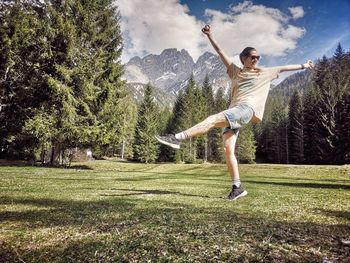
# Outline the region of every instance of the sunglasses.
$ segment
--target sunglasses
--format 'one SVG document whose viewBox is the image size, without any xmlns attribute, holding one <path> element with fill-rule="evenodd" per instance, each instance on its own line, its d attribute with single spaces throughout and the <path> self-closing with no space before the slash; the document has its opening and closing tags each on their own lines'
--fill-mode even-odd
<svg viewBox="0 0 350 263">
<path fill-rule="evenodd" d="M 261 56 L 250 56 L 250 57 L 252 60 L 257 59 L 255 60 L 260 60 Z"/>
</svg>

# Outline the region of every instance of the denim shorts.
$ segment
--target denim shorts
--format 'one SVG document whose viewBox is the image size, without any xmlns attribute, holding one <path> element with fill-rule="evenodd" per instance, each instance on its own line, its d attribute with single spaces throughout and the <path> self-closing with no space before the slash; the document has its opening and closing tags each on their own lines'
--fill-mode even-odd
<svg viewBox="0 0 350 263">
<path fill-rule="evenodd" d="M 254 113 L 253 109 L 249 106 L 245 104 L 240 104 L 223 112 L 225 116 L 228 121 L 230 126 L 225 128 L 223 132 L 224 133 L 232 129 L 237 136 L 241 127 L 249 122 L 252 118 L 254 114 Z"/>
</svg>

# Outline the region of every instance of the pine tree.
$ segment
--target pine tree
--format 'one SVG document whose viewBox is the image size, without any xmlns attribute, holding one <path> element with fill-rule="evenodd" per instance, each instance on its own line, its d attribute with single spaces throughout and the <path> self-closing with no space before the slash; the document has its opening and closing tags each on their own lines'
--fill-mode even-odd
<svg viewBox="0 0 350 263">
<path fill-rule="evenodd" d="M 172 114 L 172 110 L 167 107 L 163 109 L 159 115 L 160 119 L 159 121 L 158 134 L 162 135 L 172 133 L 172 132 L 169 128 L 170 125 L 173 118 Z M 174 157 L 175 151 L 171 148 L 165 145 L 161 144 L 159 148 L 159 155 L 157 161 L 162 162 L 167 162 L 174 161 Z"/>
<path fill-rule="evenodd" d="M 179 133 L 182 129 L 181 125 L 183 114 L 182 107 L 183 109 L 184 99 L 184 95 L 183 91 L 180 91 L 174 104 L 174 106 L 172 110 L 172 113 L 170 114 L 168 122 L 167 122 L 164 134 L 174 134 Z M 180 162 L 180 156 L 179 154 L 175 155 L 175 150 L 167 146 L 161 144 L 160 148 L 159 161 L 175 161 Z"/>
<path fill-rule="evenodd" d="M 335 108 L 336 115 L 335 119 L 336 125 L 336 132 L 335 151 L 334 162 L 338 164 L 350 163 L 350 141 L 349 132 L 350 128 L 349 124 L 350 108 L 349 104 L 350 102 L 350 84 L 350 53 L 345 53 L 342 49 L 341 45 L 339 44 L 335 53 L 333 57 L 333 67 L 336 68 L 336 72 L 333 74 L 335 78 L 341 92 L 339 95 L 340 97 L 337 104 Z"/>
<path fill-rule="evenodd" d="M 202 85 L 202 90 L 203 96 L 205 100 L 206 108 L 204 113 L 205 117 L 207 117 L 218 112 L 215 111 L 215 102 L 212 87 L 209 82 L 209 78 L 207 74 Z M 208 132 L 208 134 L 204 137 L 205 139 L 205 150 L 204 159 L 205 161 L 209 160 L 213 160 L 213 150 L 212 148 L 214 147 L 213 142 L 215 132 L 214 128 Z"/>
<path fill-rule="evenodd" d="M 100 114 L 109 98 L 114 97 L 120 98 L 125 95 L 123 91 L 123 83 L 120 79 L 122 72 L 122 67 L 120 62 L 122 38 L 120 33 L 118 13 L 111 0 L 94 1 L 57 1 L 45 2 L 33 0 L 20 2 L 7 6 L 9 15 L 2 22 L 5 29 L 0 32 L 6 43 L 0 71 L 5 75 L 5 91 L 1 102 L 6 106 L 0 117 L 6 127 L 3 144 L 7 144 L 9 154 L 15 148 L 30 149 L 35 147 L 27 143 L 42 141 L 45 139 L 32 136 L 45 134 L 45 130 L 34 129 L 48 129 L 46 125 L 31 126 L 45 115 L 53 116 L 54 122 L 50 122 L 50 130 L 57 133 L 50 136 L 51 140 L 49 144 L 53 146 L 51 163 L 57 163 L 62 161 L 62 154 L 65 148 L 77 146 L 92 146 L 97 142 L 103 125 Z M 17 122 L 12 121 L 16 118 Z"/>
<path fill-rule="evenodd" d="M 171 117 L 172 117 L 169 121 L 167 125 L 166 133 L 177 133 L 181 131 L 183 129 L 182 124 L 183 114 L 183 110 L 185 99 L 185 95 L 183 91 L 180 91 L 177 97 L 173 107 Z"/>
<path fill-rule="evenodd" d="M 254 137 L 253 129 L 251 124 L 247 124 L 249 125 L 246 125 L 240 130 L 239 135 L 237 141 L 236 153 L 237 157 L 238 160 L 243 163 L 254 163 L 255 160 L 256 144 Z"/>
<path fill-rule="evenodd" d="M 133 100 L 130 95 L 122 96 L 117 95 L 109 98 L 99 115 L 103 124 L 100 129 L 101 131 L 98 140 L 98 142 L 94 148 L 94 154 L 97 156 L 113 156 L 119 153 L 121 158 L 123 159 L 132 157 L 132 144 L 137 118 L 136 119 L 137 108 Z"/>
<path fill-rule="evenodd" d="M 195 86 L 193 97 L 192 105 L 192 116 L 191 125 L 190 127 L 202 121 L 207 117 L 208 117 L 207 112 L 206 98 L 205 97 L 203 92 L 201 88 L 197 86 Z M 207 161 L 207 156 L 206 149 L 208 140 L 207 139 L 208 134 L 203 134 L 190 139 L 191 141 L 192 139 L 192 146 L 194 158 L 194 162 L 198 160 L 196 159 L 200 159 L 203 161 Z"/>
<path fill-rule="evenodd" d="M 257 139 L 256 158 L 257 162 L 273 162 L 274 159 L 272 158 L 271 154 L 269 154 L 271 151 L 271 134 L 270 136 L 271 130 L 271 113 L 272 115 L 274 105 L 273 104 L 274 101 L 272 96 L 268 96 L 265 106 L 264 117 L 262 121 L 254 126 L 254 130 L 255 138 Z"/>
<path fill-rule="evenodd" d="M 197 88 L 193 76 L 189 79 L 188 84 L 183 93 L 179 105 L 179 112 L 177 117 L 177 127 L 174 129 L 178 131 L 183 131 L 191 127 L 197 123 L 196 121 L 199 115 L 199 109 L 196 109 L 198 97 Z M 181 143 L 181 150 L 176 151 L 175 156 L 175 161 L 178 162 L 194 163 L 197 158 L 197 142 L 198 138 L 191 138 Z M 175 113 L 174 111 L 173 117 Z"/>
<path fill-rule="evenodd" d="M 336 154 L 334 162 L 337 164 L 350 164 L 350 92 L 344 95 L 342 99 L 338 104 L 337 107 L 339 114 L 337 121 L 337 141 L 335 154 Z"/>
<path fill-rule="evenodd" d="M 346 54 L 342 47 L 340 43 L 339 42 L 333 56 L 333 65 L 335 68 L 336 73 L 343 71 L 345 69 L 344 67 L 346 64 Z M 339 75 L 338 77 L 340 77 Z"/>
<path fill-rule="evenodd" d="M 304 159 L 304 155 L 303 126 L 304 123 L 303 118 L 303 112 L 302 97 L 299 91 L 295 89 L 295 91 L 291 98 L 289 105 L 289 134 L 288 132 L 289 140 L 289 161 L 292 163 L 302 163 Z"/>
<path fill-rule="evenodd" d="M 320 163 L 321 159 L 319 151 L 319 144 L 316 138 L 320 136 L 319 133 L 320 126 L 319 122 L 319 118 L 317 118 L 317 114 L 315 114 L 319 105 L 320 97 L 318 86 L 314 85 L 310 85 L 303 99 L 304 110 L 303 111 L 303 115 L 304 125 L 303 123 L 304 130 L 303 134 L 304 148 L 304 162 L 309 164 L 313 164 Z"/>
<path fill-rule="evenodd" d="M 72 144 L 92 146 L 97 140 L 104 124 L 99 121 L 105 117 L 100 115 L 109 98 L 123 98 L 123 83 L 120 78 L 123 71 L 120 61 L 122 41 L 119 26 L 119 19 L 116 7 L 113 7 L 111 0 L 99 1 L 95 0 L 87 2 L 73 1 L 56 1 L 50 8 L 52 15 L 52 25 L 55 29 L 55 33 L 52 39 L 59 48 L 57 54 L 62 60 L 55 64 L 56 71 L 48 77 L 48 83 L 56 98 L 55 104 L 59 122 L 57 123 L 61 136 L 57 137 L 55 143 L 55 148 L 60 149 Z"/>
<path fill-rule="evenodd" d="M 32 149 L 36 142 L 30 135 L 23 134 L 23 130 L 26 120 L 34 116 L 37 108 L 42 107 L 49 95 L 45 80 L 42 76 L 46 69 L 50 67 L 49 61 L 50 57 L 50 46 L 45 36 L 50 34 L 49 28 L 46 22 L 45 9 L 39 1 L 25 2 L 18 2 L 9 4 L 0 3 L 1 14 L 0 18 L 0 87 L 1 85 L 0 98 L 1 109 L 0 111 L 0 149 L 3 149 L 3 157 L 10 158 L 24 158 L 32 154 Z"/>
<path fill-rule="evenodd" d="M 211 150 L 212 160 L 219 162 L 224 162 L 223 150 L 223 146 L 222 135 L 223 129 L 221 128 L 216 128 L 212 130 L 212 139 Z M 229 102 L 224 93 L 224 89 L 220 88 L 217 92 L 215 98 L 215 106 L 214 108 L 216 113 L 221 112 L 227 109 Z"/>
<path fill-rule="evenodd" d="M 171 111 L 172 110 L 168 107 L 166 107 L 162 109 L 159 115 L 159 119 L 158 132 L 160 134 L 165 134 L 167 130 L 167 126 L 172 116 Z"/>
<path fill-rule="evenodd" d="M 148 163 L 155 162 L 158 156 L 159 145 L 155 138 L 158 131 L 158 121 L 159 109 L 157 105 L 154 101 L 153 92 L 152 86 L 149 83 L 146 87 L 143 101 L 139 107 L 137 124 L 135 129 L 134 150 L 134 159 L 141 162 Z"/>
<path fill-rule="evenodd" d="M 263 152 L 268 162 L 279 163 L 288 163 L 289 161 L 288 136 L 287 137 L 288 125 L 288 118 L 287 109 L 281 97 L 271 99 L 267 108 L 268 112 L 267 113 L 268 116 L 264 119 L 263 125 L 264 133 L 266 133 L 262 136 L 264 139 Z"/>
<path fill-rule="evenodd" d="M 320 96 L 319 104 L 315 111 L 319 126 L 317 133 L 318 136 L 315 136 L 318 151 L 319 161 L 320 163 L 331 164 L 333 161 L 335 155 L 336 139 L 336 106 L 339 100 L 340 91 L 335 79 L 331 70 L 331 65 L 329 60 L 324 56 L 318 65 L 315 79 L 315 83 L 318 87 Z"/>
<path fill-rule="evenodd" d="M 119 133 L 122 138 L 122 140 L 117 149 L 119 148 L 119 154 L 122 160 L 123 159 L 132 159 L 133 157 L 133 144 L 134 134 L 137 118 L 137 109 L 136 105 L 130 96 L 127 97 L 131 100 L 126 102 L 126 107 L 124 113 L 123 111 L 123 116 L 122 127 L 120 127 L 120 131 Z"/>
</svg>

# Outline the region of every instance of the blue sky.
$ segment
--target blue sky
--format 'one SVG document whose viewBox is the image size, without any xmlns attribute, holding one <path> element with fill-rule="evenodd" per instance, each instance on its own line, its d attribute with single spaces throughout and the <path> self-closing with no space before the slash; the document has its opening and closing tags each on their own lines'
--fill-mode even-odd
<svg viewBox="0 0 350 263">
<path fill-rule="evenodd" d="M 142 57 L 149 54 L 159 54 L 166 48 L 186 49 L 195 60 L 206 51 L 215 53 L 207 39 L 200 30 L 206 23 L 210 23 L 213 30 L 213 35 L 219 45 L 232 59 L 237 61 L 237 55 L 245 46 L 254 46 L 262 56 L 261 65 L 270 66 L 304 63 L 308 59 L 314 60 L 323 56 L 332 56 L 339 41 L 346 51 L 350 51 L 350 0 L 311 0 L 301 1 L 283 0 L 279 1 L 245 0 L 140 0 L 116 0 L 121 14 L 121 27 L 124 39 L 124 49 L 122 59 L 126 63 L 133 55 Z"/>
<path fill-rule="evenodd" d="M 324 55 L 328 56 L 332 56 L 338 42 L 340 42 L 346 51 L 350 51 L 350 0 L 308 0 L 304 1 L 286 0 L 262 1 L 255 0 L 253 5 L 264 5 L 264 6 L 278 9 L 285 13 L 288 13 L 288 7 L 297 6 L 302 6 L 305 13 L 303 17 L 295 21 L 292 25 L 305 28 L 305 34 L 298 41 L 296 49 L 289 52 L 287 56 L 279 59 L 282 61 L 287 61 L 291 63 L 297 63 L 307 57 L 314 59 L 320 58 Z M 205 9 L 212 9 L 224 11 L 228 11 L 230 6 L 240 4 L 244 1 L 222 0 L 181 0 L 181 4 L 186 4 L 189 8 L 189 13 L 201 20 L 206 21 L 204 14 Z"/>
</svg>

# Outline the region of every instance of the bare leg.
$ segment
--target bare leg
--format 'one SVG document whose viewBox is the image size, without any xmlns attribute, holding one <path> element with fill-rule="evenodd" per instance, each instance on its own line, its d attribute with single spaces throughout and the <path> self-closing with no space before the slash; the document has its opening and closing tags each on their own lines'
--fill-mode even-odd
<svg viewBox="0 0 350 263">
<path fill-rule="evenodd" d="M 188 129 L 187 130 L 174 135 L 172 134 L 167 135 L 163 136 L 156 136 L 156 139 L 161 143 L 169 146 L 173 148 L 174 149 L 180 149 L 180 142 L 183 140 L 194 137 L 195 136 L 207 133 L 210 129 L 215 128 L 221 128 L 228 127 L 229 123 L 226 118 L 223 112 L 220 112 L 220 113 L 212 115 L 208 117 L 203 121 Z"/>
<path fill-rule="evenodd" d="M 239 180 L 240 178 L 239 173 L 238 164 L 234 151 L 235 151 L 235 147 L 238 136 L 231 130 L 230 130 L 223 135 L 224 153 L 225 158 L 229 173 L 232 181 L 235 180 Z"/>
<path fill-rule="evenodd" d="M 230 126 L 223 112 L 220 112 L 220 113 L 212 115 L 208 117 L 203 121 L 190 128 L 183 132 L 187 135 L 188 139 L 189 138 L 197 136 L 203 134 L 207 133 L 210 129 L 215 128 L 222 128 Z"/>
</svg>

